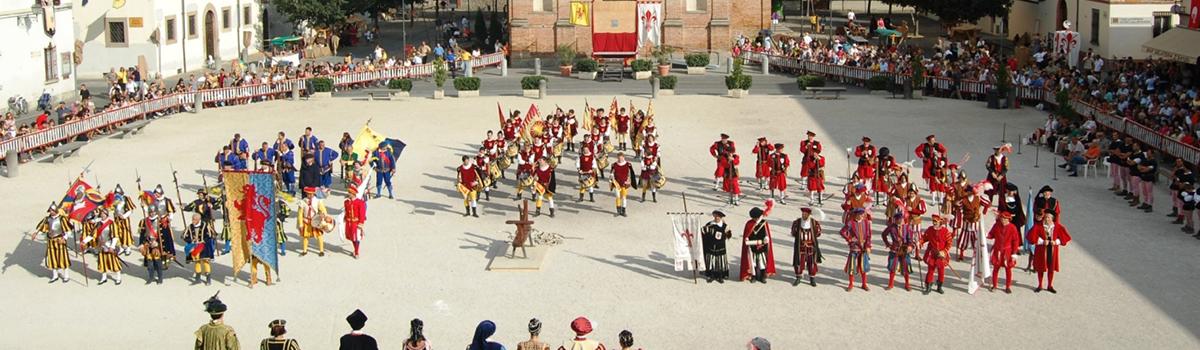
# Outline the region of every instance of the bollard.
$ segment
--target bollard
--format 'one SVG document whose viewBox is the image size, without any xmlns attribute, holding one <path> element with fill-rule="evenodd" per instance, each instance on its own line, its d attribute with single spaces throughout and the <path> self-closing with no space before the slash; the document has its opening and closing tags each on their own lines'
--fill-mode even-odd
<svg viewBox="0 0 1200 350">
<path fill-rule="evenodd" d="M 1034 168 L 1038 168 L 1039 166 L 1038 164 L 1040 156 L 1040 146 L 1035 145 L 1035 161 Z"/>
<path fill-rule="evenodd" d="M 1023 142 L 1023 134 L 1019 134 L 1018 137 L 1017 144 L 1018 142 L 1017 153 L 1018 155 L 1022 154 L 1021 151 Z"/>
<path fill-rule="evenodd" d="M 473 77 L 473 64 L 471 61 L 467 61 L 465 62 L 464 63 L 464 76 L 467 77 Z"/>
<path fill-rule="evenodd" d="M 508 62 L 506 58 L 502 58 L 500 65 L 501 73 L 501 77 L 507 77 L 508 73 Z"/>
<path fill-rule="evenodd" d="M 732 71 L 734 63 L 734 59 L 732 56 L 727 58 L 726 69 L 726 74 L 732 74 Z"/>
<path fill-rule="evenodd" d="M 292 93 L 291 100 L 295 101 L 299 100 L 301 91 L 300 88 L 301 84 L 293 82 L 292 85 Z"/>
<path fill-rule="evenodd" d="M 1057 161 L 1057 157 L 1052 157 L 1054 165 L 1052 168 L 1053 176 L 1053 180 L 1056 181 L 1058 180 L 1057 175 L 1057 170 L 1058 166 Z"/>
<path fill-rule="evenodd" d="M 200 110 L 203 109 L 203 103 L 200 92 L 196 91 L 195 93 L 194 91 L 194 107 L 192 111 L 192 113 L 199 113 Z"/>
<path fill-rule="evenodd" d="M 534 75 L 541 75 L 541 63 L 540 58 L 535 58 L 534 61 Z"/>
<path fill-rule="evenodd" d="M 660 88 L 659 81 L 659 77 L 655 76 L 650 79 L 651 91 L 651 97 L 653 98 L 657 98 Z"/>
<path fill-rule="evenodd" d="M 1007 123 L 1005 123 L 1003 124 L 1002 133 L 1002 138 L 1001 143 L 1007 143 L 1006 139 Z"/>
<path fill-rule="evenodd" d="M 6 153 L 6 177 L 11 178 L 15 178 L 18 174 L 18 168 L 20 161 L 18 151 L 10 149 Z"/>
<path fill-rule="evenodd" d="M 765 75 L 769 75 L 769 62 L 767 54 L 763 53 L 765 54 L 762 54 L 762 74 Z"/>
<path fill-rule="evenodd" d="M 547 95 L 547 80 L 543 79 L 539 80 L 538 87 L 539 95 L 538 99 L 544 99 Z"/>
</svg>

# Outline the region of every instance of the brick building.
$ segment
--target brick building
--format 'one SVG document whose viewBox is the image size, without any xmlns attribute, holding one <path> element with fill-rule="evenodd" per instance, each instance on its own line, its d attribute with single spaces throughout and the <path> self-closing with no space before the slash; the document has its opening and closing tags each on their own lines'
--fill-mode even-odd
<svg viewBox="0 0 1200 350">
<path fill-rule="evenodd" d="M 517 58 L 528 57 L 532 54 L 544 54 L 553 52 L 559 43 L 573 45 L 580 53 L 591 54 L 593 47 L 593 31 L 599 31 L 595 26 L 617 26 L 617 20 L 602 19 L 590 20 L 587 26 L 571 24 L 572 2 L 583 2 L 589 7 L 589 17 L 617 14 L 623 18 L 623 13 L 628 12 L 628 21 L 637 21 L 636 3 L 662 3 L 662 41 L 664 45 L 686 51 L 727 51 L 734 37 L 740 34 L 753 37 L 759 30 L 770 27 L 770 0 L 550 0 L 510 0 L 511 55 Z M 651 45 L 643 44 L 637 50 L 643 55 L 649 52 Z"/>
</svg>

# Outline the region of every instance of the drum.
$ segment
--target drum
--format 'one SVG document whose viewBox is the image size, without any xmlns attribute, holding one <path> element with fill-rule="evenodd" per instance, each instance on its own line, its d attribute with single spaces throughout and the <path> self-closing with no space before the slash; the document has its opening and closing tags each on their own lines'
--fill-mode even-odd
<svg viewBox="0 0 1200 350">
<path fill-rule="evenodd" d="M 523 173 L 518 176 L 518 185 L 520 189 L 527 188 L 532 188 L 536 181 L 534 177 L 530 174 L 526 173 Z"/>
<path fill-rule="evenodd" d="M 324 215 L 319 217 L 319 224 L 315 226 L 323 233 L 328 233 L 333 232 L 336 227 L 336 221 L 332 216 Z"/>
<path fill-rule="evenodd" d="M 508 146 L 505 153 L 508 158 L 511 158 L 517 156 L 519 152 L 519 147 L 514 143 Z"/>
<path fill-rule="evenodd" d="M 564 143 L 562 142 L 558 142 L 552 149 L 552 153 L 554 157 L 561 157 L 564 147 Z"/>
<path fill-rule="evenodd" d="M 507 170 L 511 165 L 511 159 L 508 157 L 499 157 L 501 158 L 497 159 L 495 165 L 496 163 L 500 170 Z"/>
<path fill-rule="evenodd" d="M 603 150 L 605 155 L 611 153 L 615 150 L 615 146 L 610 142 L 606 142 L 603 146 Z"/>
<path fill-rule="evenodd" d="M 489 176 L 489 181 L 501 177 L 501 170 L 499 164 L 495 163 L 489 163 L 487 171 Z"/>
<path fill-rule="evenodd" d="M 602 170 L 603 169 L 607 169 L 609 164 L 609 160 L 607 156 L 600 156 L 596 158 L 597 168 Z"/>
<path fill-rule="evenodd" d="M 597 179 L 595 175 L 581 175 L 579 181 L 580 189 L 586 189 L 595 186 Z"/>
<path fill-rule="evenodd" d="M 547 162 L 551 168 L 555 168 L 558 166 L 559 162 L 558 157 L 549 157 L 548 159 L 547 157 Z"/>
<path fill-rule="evenodd" d="M 664 187 L 667 181 L 666 177 L 661 173 L 663 172 L 659 171 L 654 173 L 651 177 L 651 181 L 655 189 L 660 189 Z"/>
</svg>

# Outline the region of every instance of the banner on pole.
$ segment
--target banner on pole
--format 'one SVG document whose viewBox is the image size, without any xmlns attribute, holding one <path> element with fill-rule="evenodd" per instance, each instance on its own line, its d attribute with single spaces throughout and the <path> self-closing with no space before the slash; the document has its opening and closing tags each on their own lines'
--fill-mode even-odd
<svg viewBox="0 0 1200 350">
<path fill-rule="evenodd" d="M 669 214 L 672 224 L 673 231 L 674 261 L 674 267 L 675 271 L 684 271 L 690 269 L 700 269 L 704 267 L 698 265 L 703 259 L 701 236 L 700 236 L 702 221 L 704 217 L 703 213 L 679 213 L 677 214 Z"/>
<path fill-rule="evenodd" d="M 268 172 L 226 171 L 222 173 L 224 181 L 226 215 L 230 216 L 230 233 L 233 257 L 233 268 L 236 274 L 252 257 L 261 261 L 273 270 L 278 271 L 276 192 L 274 174 Z"/>
</svg>

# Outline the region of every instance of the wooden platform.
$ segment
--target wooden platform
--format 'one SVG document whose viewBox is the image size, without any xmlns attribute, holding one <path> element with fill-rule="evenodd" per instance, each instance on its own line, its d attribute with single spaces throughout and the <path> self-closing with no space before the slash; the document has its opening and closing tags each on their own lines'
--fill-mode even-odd
<svg viewBox="0 0 1200 350">
<path fill-rule="evenodd" d="M 487 268 L 488 271 L 536 271 L 540 269 L 550 249 L 548 246 L 536 246 L 524 248 L 528 256 L 523 256 L 521 248 L 517 250 L 515 257 L 508 255 L 512 249 L 509 244 L 492 246 L 492 251 L 488 253 L 492 258 Z"/>
</svg>

